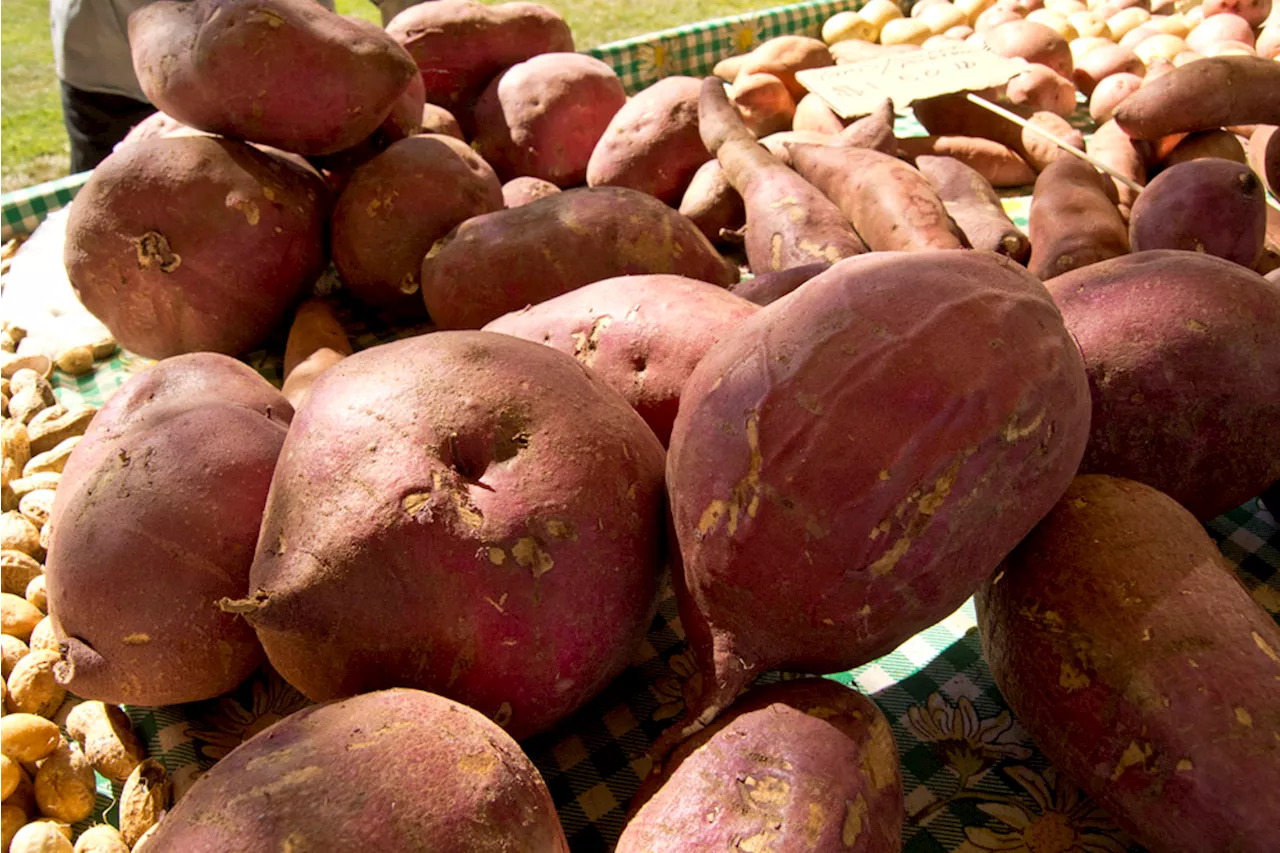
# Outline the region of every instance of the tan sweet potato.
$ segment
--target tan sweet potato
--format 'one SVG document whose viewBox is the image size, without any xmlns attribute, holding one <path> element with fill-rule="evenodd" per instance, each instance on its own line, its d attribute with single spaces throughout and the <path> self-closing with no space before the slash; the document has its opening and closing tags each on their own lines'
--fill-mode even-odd
<svg viewBox="0 0 1280 853">
<path fill-rule="evenodd" d="M 977 172 L 995 188 L 1030 186 L 1035 182 L 1036 172 L 1018 154 L 998 142 L 978 137 L 954 136 L 901 137 L 897 143 L 902 157 L 913 162 L 920 156 L 937 156 L 954 158 Z"/>
<path fill-rule="evenodd" d="M 353 352 L 351 344 L 331 302 L 320 298 L 313 298 L 300 305 L 296 312 L 288 337 L 284 359 L 284 381 L 281 393 L 296 410 L 300 407 L 314 381 L 326 370 Z"/>
<path fill-rule="evenodd" d="M 1142 87 L 1144 78 L 1128 72 L 1120 72 L 1105 77 L 1095 86 L 1089 100 L 1089 112 L 1092 119 L 1099 124 L 1109 121 L 1116 107 L 1119 103 Z"/>
<path fill-rule="evenodd" d="M 718 159 L 712 159 L 698 169 L 688 185 L 679 205 L 679 212 L 690 219 L 711 242 L 718 243 L 723 240 L 723 232 L 736 232 L 744 226 L 746 214 L 742 198 L 729 182 Z"/>
<path fill-rule="evenodd" d="M 1121 130 L 1113 120 L 1109 120 L 1098 127 L 1086 143 L 1087 152 L 1093 157 L 1141 186 L 1147 183 L 1146 153 L 1143 143 L 1136 142 Z M 1121 217 L 1127 222 L 1138 193 L 1123 182 L 1111 176 L 1106 176 L 1112 185 L 1112 192 L 1107 194 L 1114 199 Z"/>
<path fill-rule="evenodd" d="M 1262 256 L 1266 223 L 1266 192 L 1261 180 L 1248 166 L 1222 159 L 1208 158 L 1180 164 L 1164 170 L 1149 184 L 1134 204 L 1130 221 L 1130 245 L 1135 252 L 1157 249 L 1174 249 L 1198 252 L 1224 258 L 1245 267 L 1253 268 Z"/>
<path fill-rule="evenodd" d="M 1102 44 L 1089 50 L 1076 60 L 1072 78 L 1079 90 L 1087 96 L 1092 96 L 1093 91 L 1101 81 L 1114 74 L 1127 73 L 1142 77 L 1146 71 L 1145 64 L 1129 49 L 1113 44 Z"/>
<path fill-rule="evenodd" d="M 942 96 L 916 102 L 913 107 L 916 117 L 931 135 L 977 136 L 997 142 L 1014 151 L 1038 173 L 1056 159 L 1071 157 L 1043 135 L 1022 127 L 967 100 L 963 94 Z M 1081 150 L 1084 148 L 1083 135 L 1059 115 L 1041 111 L 1026 117 L 1029 122 L 1050 132 L 1068 144 Z"/>
<path fill-rule="evenodd" d="M 845 145 L 876 150 L 891 156 L 898 156 L 900 152 L 898 141 L 894 133 L 895 115 L 892 101 L 886 98 L 872 113 L 857 119 L 837 135 L 836 144 Z"/>
<path fill-rule="evenodd" d="M 1122 129 L 1134 138 L 1152 140 L 1175 133 L 1217 129 L 1226 126 L 1255 123 L 1280 124 L 1280 100 L 1274 93 L 1280 90 L 1280 63 L 1256 57 L 1242 56 L 1222 56 L 1197 61 L 1178 68 L 1139 90 L 1116 108 L 1115 119 Z"/>
<path fill-rule="evenodd" d="M 426 134 L 436 134 L 447 135 L 465 141 L 465 136 L 455 116 L 444 107 L 435 104 L 425 103 L 422 110 L 422 115 L 419 132 Z"/>
<path fill-rule="evenodd" d="M 992 251 L 1024 264 L 1030 255 L 1030 243 L 1026 235 L 1010 220 L 993 188 L 979 173 L 953 158 L 924 155 L 916 158 L 916 168 L 928 179 L 942 201 L 947 212 L 962 232 L 968 244 L 974 249 Z"/>
<path fill-rule="evenodd" d="M 1129 252 L 1128 230 L 1114 203 L 1108 196 L 1109 182 L 1091 166 L 1073 157 L 1065 157 L 1046 168 L 1037 178 L 1030 209 L 1028 231 L 1032 246 L 1028 269 L 1043 281 Z"/>
<path fill-rule="evenodd" d="M 771 74 L 781 80 L 794 100 L 799 100 L 809 93 L 796 79 L 796 73 L 801 70 L 832 65 L 834 60 L 827 46 L 820 40 L 803 36 L 787 35 L 768 39 L 750 53 L 739 67 L 737 76 L 759 73 Z"/>
<path fill-rule="evenodd" d="M 985 46 L 1000 56 L 1024 58 L 1029 62 L 1044 65 L 1068 80 L 1072 78 L 1073 60 L 1067 40 L 1060 34 L 1046 25 L 1032 21 L 1019 20 L 1007 22 L 984 31 Z"/>
<path fill-rule="evenodd" d="M 138 8 L 129 17 L 129 38 L 135 70 L 144 93 L 157 107 L 184 124 L 210 132 L 263 143 L 306 155 L 329 154 L 349 148 L 369 136 L 384 121 L 414 75 L 414 59 L 382 29 L 366 22 L 337 15 L 311 0 L 197 0 L 188 3 L 165 0 Z"/>
<path fill-rule="evenodd" d="M 515 178 L 502 185 L 502 192 L 505 208 L 509 209 L 524 205 L 562 191 L 556 185 L 539 178 L 525 176 Z"/>
<path fill-rule="evenodd" d="M 1070 117 L 1076 110 L 1076 89 L 1070 78 L 1064 77 L 1045 65 L 1034 64 L 1009 80 L 1005 89 L 1005 96 L 1009 103 L 1023 110 L 1051 112 L 1063 117 Z"/>
<path fill-rule="evenodd" d="M 831 108 L 822 97 L 813 92 L 804 96 L 796 105 L 792 125 L 793 130 L 803 132 L 812 132 L 836 135 L 845 129 L 846 123 Z"/>
<path fill-rule="evenodd" d="M 747 128 L 758 138 L 790 129 L 796 107 L 795 101 L 783 82 L 775 76 L 764 73 L 740 73 L 730 87 L 729 96 Z"/>
</svg>

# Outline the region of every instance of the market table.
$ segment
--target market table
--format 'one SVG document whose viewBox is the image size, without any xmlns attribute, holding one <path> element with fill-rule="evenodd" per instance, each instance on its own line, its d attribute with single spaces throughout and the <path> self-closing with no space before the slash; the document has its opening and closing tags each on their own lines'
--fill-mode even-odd
<svg viewBox="0 0 1280 853">
<path fill-rule="evenodd" d="M 982 657 L 971 600 L 948 618 L 909 640 L 891 654 L 857 669 L 827 676 L 870 695 L 890 720 L 900 754 L 907 810 L 903 849 L 908 853 L 1018 851 L 1033 853 L 1115 853 L 1141 850 L 1105 814 L 1049 766 L 1009 712 Z M 610 850 L 623 827 L 627 804 L 649 767 L 647 752 L 659 733 L 678 718 L 700 683 L 668 588 L 664 588 L 657 614 L 630 667 L 600 696 L 556 730 L 523 743 L 548 784 L 574 851 Z M 181 706 L 127 709 L 151 756 L 165 764 L 179 793 L 240 742 L 308 702 L 273 673 L 264 669 L 227 697 Z M 858 4 L 821 0 L 682 27 L 602 46 L 587 52 L 611 64 L 630 93 L 672 74 L 706 75 L 718 60 L 779 34 L 816 34 L 828 16 Z M 1205 525 L 1253 598 L 1280 621 L 1280 523 L 1255 500 Z M 2 197 L 3 239 L 30 233 L 49 214 L 67 205 L 87 178 L 83 173 Z M 153 362 L 123 352 L 80 378 L 56 372 L 53 381 L 59 398 L 100 405 L 130 376 Z M 338 294 L 341 314 L 357 349 L 429 330 L 420 326 L 392 326 Z M 284 334 L 244 359 L 276 384 L 280 384 Z M 1006 193 L 1006 210 L 1025 228 L 1029 190 Z M 114 821 L 114 789 L 100 776 L 97 816 Z M 897 117 L 899 136 L 924 135 L 910 114 Z M 317 287 L 325 291 L 338 285 L 331 270 Z M 1072 122 L 1087 129 L 1088 117 L 1082 111 Z M 772 681 L 794 676 L 773 672 L 763 678 Z"/>
</svg>

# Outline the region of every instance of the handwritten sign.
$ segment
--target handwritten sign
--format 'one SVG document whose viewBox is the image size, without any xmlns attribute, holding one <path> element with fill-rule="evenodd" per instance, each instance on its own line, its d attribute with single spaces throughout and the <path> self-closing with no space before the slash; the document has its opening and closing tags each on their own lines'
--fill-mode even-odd
<svg viewBox="0 0 1280 853">
<path fill-rule="evenodd" d="M 1025 60 L 1002 57 L 984 48 L 958 43 L 934 49 L 894 54 L 848 64 L 803 70 L 797 74 L 797 80 L 810 91 L 819 95 L 843 118 L 848 119 L 869 114 L 887 98 L 891 98 L 896 109 L 903 109 L 916 100 L 962 91 L 979 91 L 1004 83 L 1028 67 Z"/>
</svg>

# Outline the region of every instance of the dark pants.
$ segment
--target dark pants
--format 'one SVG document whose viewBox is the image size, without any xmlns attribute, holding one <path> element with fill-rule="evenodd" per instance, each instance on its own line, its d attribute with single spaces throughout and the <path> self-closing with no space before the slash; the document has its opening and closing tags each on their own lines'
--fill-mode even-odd
<svg viewBox="0 0 1280 853">
<path fill-rule="evenodd" d="M 149 104 L 119 95 L 85 91 L 60 81 L 62 106 L 71 149 L 71 170 L 73 174 L 92 169 L 110 154 L 113 148 L 133 126 L 154 112 L 155 108 Z"/>
</svg>

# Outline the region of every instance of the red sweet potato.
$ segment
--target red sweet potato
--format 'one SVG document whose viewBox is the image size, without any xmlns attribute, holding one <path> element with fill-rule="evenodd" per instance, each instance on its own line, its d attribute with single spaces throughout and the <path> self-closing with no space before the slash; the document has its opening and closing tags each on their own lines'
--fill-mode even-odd
<svg viewBox="0 0 1280 853">
<path fill-rule="evenodd" d="M 1091 796 L 1139 842 L 1152 851 L 1227 851 L 1268 853 L 1276 848 L 1274 815 L 1280 812 L 1280 744 L 1273 735 L 1280 726 L 1280 628 L 1249 596 L 1195 518 L 1167 496 L 1133 481 L 1097 476 L 1078 477 L 1055 508 L 1004 562 L 999 573 L 980 590 L 977 600 L 984 655 L 1008 705 L 1050 761 Z"/>
<path fill-rule="evenodd" d="M 827 45 L 818 39 L 804 36 L 784 35 L 766 40 L 745 57 L 735 78 L 747 74 L 764 73 L 780 78 L 793 98 L 797 101 L 808 94 L 808 90 L 796 80 L 797 72 L 811 68 L 830 66 L 835 62 Z"/>
<path fill-rule="evenodd" d="M 1185 163 L 1166 169 L 1150 183 L 1134 204 L 1130 221 L 1130 242 L 1132 250 L 1175 249 L 1206 253 L 1252 268 L 1262 256 L 1266 225 L 1266 192 L 1260 179 L 1246 166 L 1226 160 L 1211 158 Z"/>
<path fill-rule="evenodd" d="M 1248 162 L 1245 148 L 1234 134 L 1224 129 L 1217 129 L 1184 134 L 1175 134 L 1150 144 L 1152 148 L 1152 159 L 1157 160 L 1162 168 L 1205 158 L 1219 158 L 1243 164 Z"/>
<path fill-rule="evenodd" d="M 954 136 L 901 137 L 897 143 L 902 157 L 912 162 L 921 155 L 944 156 L 956 159 L 978 172 L 995 188 L 1020 187 L 1035 184 L 1036 172 L 1019 155 L 1006 146 L 994 141 L 978 137 Z"/>
<path fill-rule="evenodd" d="M 993 188 L 979 173 L 953 158 L 926 156 L 917 157 L 916 167 L 928 179 L 942 201 L 947 212 L 957 225 L 972 248 L 996 252 L 1025 265 L 1030 253 L 1030 242 L 1025 234 L 1010 220 Z"/>
<path fill-rule="evenodd" d="M 768 305 L 792 292 L 812 278 L 828 269 L 832 265 L 825 263 L 818 263 L 789 269 L 781 272 L 766 273 L 745 280 L 731 289 L 733 293 L 758 305 Z"/>
<path fill-rule="evenodd" d="M 668 490 L 684 567 L 675 584 L 682 620 L 704 679 L 703 694 L 683 721 L 664 735 L 662 748 L 706 726 L 760 672 L 776 667 L 813 672 L 835 672 L 878 657 L 957 607 L 1056 501 L 1076 470 L 1088 436 L 1089 391 L 1078 351 L 1044 287 L 1014 262 L 988 252 L 875 253 L 841 262 L 738 326 L 703 358 L 684 389 L 668 456 Z"/>
<path fill-rule="evenodd" d="M 681 200 L 679 212 L 690 219 L 711 242 L 720 243 L 723 239 L 722 232 L 736 232 L 745 225 L 745 210 L 742 198 L 730 184 L 718 159 L 712 159 L 700 167 L 694 174 Z"/>
<path fill-rule="evenodd" d="M 1274 95 L 1280 88 L 1280 63 L 1252 56 L 1220 56 L 1189 63 L 1161 77 L 1128 98 L 1115 109 L 1115 119 L 1124 131 L 1136 139 L 1153 140 L 1175 133 L 1214 129 L 1239 124 L 1280 124 L 1280 99 Z"/>
<path fill-rule="evenodd" d="M 1102 44 L 1086 52 L 1076 61 L 1072 79 L 1081 92 L 1090 97 L 1098 85 L 1106 78 L 1116 74 L 1127 73 L 1142 77 L 1146 69 L 1145 64 L 1130 49 L 1114 44 Z"/>
<path fill-rule="evenodd" d="M 621 394 L 641 416 L 665 446 L 668 441 L 683 387 L 691 372 L 713 343 L 758 309 L 754 304 L 717 286 L 673 275 L 637 275 L 602 280 L 487 323 L 483 330 L 511 335 L 550 346 L 575 357 Z"/>
<path fill-rule="evenodd" d="M 1262 179 L 1273 194 L 1280 195 L 1280 127 L 1265 125 L 1258 127 L 1249 139 L 1247 154 L 1248 163 L 1255 173 Z"/>
<path fill-rule="evenodd" d="M 1043 281 L 1129 252 L 1128 229 L 1108 193 L 1109 182 L 1089 164 L 1069 156 L 1049 165 L 1037 178 L 1029 215 L 1028 232 L 1032 245 L 1032 253 L 1028 265 L 1029 270 Z"/>
</svg>

